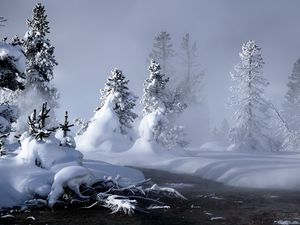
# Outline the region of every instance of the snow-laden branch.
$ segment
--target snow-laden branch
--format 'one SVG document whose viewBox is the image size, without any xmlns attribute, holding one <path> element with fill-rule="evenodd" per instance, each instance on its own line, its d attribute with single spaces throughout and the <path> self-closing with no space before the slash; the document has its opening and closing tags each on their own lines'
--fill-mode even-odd
<svg viewBox="0 0 300 225">
<path fill-rule="evenodd" d="M 55 179 L 55 184 L 47 200 L 43 199 L 34 199 L 25 202 L 23 209 L 33 208 L 54 207 L 62 205 L 69 207 L 81 207 L 87 209 L 98 207 L 103 207 L 111 210 L 111 213 L 123 213 L 127 215 L 133 215 L 135 211 L 143 212 L 147 212 L 147 210 L 156 209 L 166 209 L 166 204 L 158 199 L 160 198 L 169 199 L 169 198 L 186 199 L 185 197 L 173 188 L 165 187 L 160 187 L 156 184 L 152 184 L 151 180 L 147 179 L 127 186 L 122 186 L 118 181 L 118 179 L 107 178 L 100 181 L 95 179 L 92 183 L 87 178 L 87 174 L 83 173 L 80 176 L 85 179 L 79 179 L 79 175 L 76 177 L 76 181 L 68 179 L 65 180 Z"/>
</svg>

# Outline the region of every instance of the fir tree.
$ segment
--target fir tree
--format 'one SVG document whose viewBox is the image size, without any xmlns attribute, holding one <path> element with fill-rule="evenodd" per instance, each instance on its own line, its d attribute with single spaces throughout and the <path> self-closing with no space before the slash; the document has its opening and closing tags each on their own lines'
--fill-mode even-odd
<svg viewBox="0 0 300 225">
<path fill-rule="evenodd" d="M 187 141 L 185 139 L 185 135 L 183 127 L 174 125 L 167 118 L 170 113 L 172 113 L 177 106 L 174 106 L 174 101 L 172 97 L 166 92 L 167 84 L 170 78 L 165 78 L 165 74 L 161 74 L 161 69 L 160 64 L 152 60 L 150 66 L 149 65 L 150 76 L 144 83 L 144 93 L 141 102 L 143 105 L 143 112 L 144 116 L 151 114 L 155 115 L 158 121 L 157 121 L 153 131 L 154 140 L 159 144 L 171 149 L 177 146 L 183 147 L 187 145 Z"/>
<path fill-rule="evenodd" d="M 53 78 L 53 70 L 57 63 L 54 54 L 54 48 L 47 37 L 50 32 L 49 24 L 44 6 L 39 3 L 33 9 L 32 18 L 27 21 L 28 29 L 24 38 L 23 45 L 27 61 L 26 64 L 26 78 L 25 89 L 19 100 L 19 106 L 23 114 L 25 115 L 29 113 L 34 109 L 44 102 L 47 102 L 51 109 L 58 107 L 57 101 L 58 97 L 58 90 L 52 86 L 51 81 Z M 19 118 L 18 131 L 23 132 L 25 128 L 24 123 L 27 120 L 24 118 Z M 48 123 L 57 123 L 53 109 L 51 112 L 51 119 Z M 27 101 L 23 101 L 25 97 Z"/>
<path fill-rule="evenodd" d="M 77 132 L 76 131 L 76 135 L 82 135 L 88 128 L 91 122 L 92 121 L 81 118 L 76 118 L 74 121 L 76 125 L 76 126 L 80 126 Z"/>
<path fill-rule="evenodd" d="M 145 80 L 144 85 L 144 93 L 141 102 L 143 105 L 143 114 L 147 114 L 151 113 L 155 111 L 161 111 L 162 113 L 166 113 L 170 111 L 169 97 L 167 93 L 166 92 L 166 85 L 169 80 L 170 79 L 163 74 L 162 75 L 160 64 L 153 60 L 152 60 L 150 65 L 149 68 L 150 73 L 150 77 Z"/>
<path fill-rule="evenodd" d="M 63 124 L 59 124 L 59 128 L 63 131 L 63 136 L 60 142 L 60 146 L 68 147 L 73 148 L 77 147 L 76 146 L 76 143 L 73 137 L 69 135 L 68 134 L 69 131 L 71 131 L 70 128 L 75 125 L 70 123 L 68 119 L 68 111 L 66 111 L 65 114 L 65 119 Z"/>
<path fill-rule="evenodd" d="M 188 33 L 183 37 L 181 45 L 182 53 L 182 62 L 184 71 L 183 72 L 183 79 L 177 88 L 182 92 L 180 97 L 183 102 L 188 105 L 191 104 L 195 104 L 199 103 L 203 100 L 201 96 L 202 85 L 202 81 L 204 76 L 204 72 L 199 72 L 199 65 L 197 57 L 197 41 L 192 42 Z"/>
<path fill-rule="evenodd" d="M 20 67 L 18 62 L 22 57 L 25 58 L 22 51 L 21 52 L 20 46 L 17 46 L 17 44 L 12 45 L 14 44 L 2 43 L 0 41 L 0 51 L 3 50 L 3 52 L 11 52 L 12 55 L 8 54 L 3 54 L 1 58 L 0 59 L 0 87 L 2 90 L 4 89 L 12 91 L 15 91 L 19 89 L 23 90 L 24 86 L 22 78 L 24 78 L 24 72 Z M 14 55 L 13 52 L 17 52 L 21 55 L 17 58 L 16 57 L 16 53 Z"/>
<path fill-rule="evenodd" d="M 283 115 L 291 131 L 295 131 L 300 132 L 300 58 L 295 62 L 292 73 L 289 77 L 289 81 L 287 85 L 288 86 L 288 90 L 285 96 L 285 101 L 283 105 Z"/>
<path fill-rule="evenodd" d="M 95 110 L 99 110 L 104 105 L 106 100 L 109 95 L 114 95 L 114 106 L 113 110 L 118 115 L 119 121 L 121 125 L 120 129 L 122 134 L 127 134 L 128 130 L 132 128 L 132 124 L 137 117 L 137 115 L 132 111 L 136 104 L 137 97 L 130 92 L 128 88 L 128 84 L 129 80 L 126 79 L 121 70 L 117 69 L 111 70 L 111 76 L 108 78 L 104 89 L 100 90 L 101 94 L 101 102 L 100 106 Z"/>
<path fill-rule="evenodd" d="M 32 19 L 27 22 L 29 29 L 25 37 L 24 42 L 24 46 L 25 52 L 27 59 L 27 66 L 26 70 L 27 76 L 27 86 L 35 85 L 42 89 L 43 88 L 48 87 L 49 83 L 47 83 L 53 79 L 53 70 L 57 63 L 54 56 L 54 47 L 50 43 L 49 39 L 45 38 L 47 34 L 50 33 L 47 18 L 44 7 L 39 3 L 34 7 L 33 12 Z"/>
<path fill-rule="evenodd" d="M 29 125 L 29 131 L 31 135 L 34 135 L 37 140 L 42 141 L 50 136 L 52 132 L 57 130 L 59 128 L 57 127 L 53 127 L 51 128 L 47 127 L 46 119 L 50 118 L 49 113 L 51 109 L 47 107 L 47 102 L 45 102 L 42 106 L 42 108 L 37 117 L 36 111 L 34 108 L 33 112 L 28 118 L 27 124 Z"/>
<path fill-rule="evenodd" d="M 232 143 L 236 145 L 241 151 L 268 151 L 272 148 L 270 144 L 272 141 L 268 134 L 268 125 L 267 120 L 269 117 L 268 112 L 270 105 L 268 101 L 264 97 L 264 88 L 269 84 L 262 75 L 262 71 L 264 62 L 260 52 L 261 50 L 254 41 L 250 40 L 242 46 L 242 51 L 240 54 L 240 63 L 235 66 L 235 73 L 231 73 L 232 80 L 237 84 L 231 88 L 232 94 L 230 105 L 236 110 L 233 117 L 233 127 L 231 128 L 229 136 Z"/>
<path fill-rule="evenodd" d="M 0 52 L 2 52 L 0 59 L 0 135 L 3 136 L 3 149 L 5 142 L 5 137 L 8 136 L 13 129 L 11 124 L 15 123 L 19 115 L 19 111 L 14 102 L 14 97 L 18 94 L 18 90 L 22 90 L 24 87 L 23 83 L 24 71 L 21 65 L 25 61 L 25 57 L 19 46 L 6 43 L 0 43 Z"/>
<path fill-rule="evenodd" d="M 170 74 L 172 69 L 171 68 L 171 61 L 172 59 L 175 55 L 175 51 L 173 50 L 173 46 L 170 34 L 166 31 L 162 31 L 154 38 L 153 49 L 149 56 L 149 57 L 157 62 L 160 62 L 161 67 L 163 75 L 164 74 Z"/>
<path fill-rule="evenodd" d="M 63 131 L 63 137 L 66 137 L 67 136 L 69 131 L 71 131 L 70 129 L 73 125 L 74 127 L 74 124 L 70 124 L 69 120 L 68 119 L 68 111 L 66 111 L 65 114 L 65 119 L 63 124 L 59 124 L 59 128 Z"/>
</svg>

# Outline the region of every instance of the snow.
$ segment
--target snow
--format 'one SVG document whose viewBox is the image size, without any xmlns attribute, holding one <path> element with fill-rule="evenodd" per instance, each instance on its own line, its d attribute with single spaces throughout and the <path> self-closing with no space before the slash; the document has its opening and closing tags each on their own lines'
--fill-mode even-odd
<svg viewBox="0 0 300 225">
<path fill-rule="evenodd" d="M 223 217 L 211 217 L 210 220 L 212 221 L 216 221 L 225 220 L 225 218 Z"/>
<path fill-rule="evenodd" d="M 277 220 L 279 221 L 274 221 L 274 224 L 281 225 L 296 225 L 300 224 L 300 222 L 293 220 L 295 221 L 285 220 Z"/>
<path fill-rule="evenodd" d="M 221 143 L 214 141 L 213 142 L 209 142 L 205 143 L 198 148 L 199 151 L 225 151 L 226 149 L 225 145 L 224 147 Z"/>
<path fill-rule="evenodd" d="M 81 184 L 85 184 L 87 185 L 91 184 L 94 179 L 95 181 L 95 178 L 92 173 L 92 172 L 88 170 L 88 169 L 81 166 L 69 166 L 62 169 L 58 172 L 55 174 L 54 179 L 49 196 L 48 204 L 49 206 L 53 206 L 56 202 L 64 193 L 64 187 L 67 187 L 75 193 L 82 198 L 88 198 L 80 194 L 79 188 Z"/>
<path fill-rule="evenodd" d="M 115 164 L 156 169 L 168 171 L 181 174 L 189 174 L 216 181 L 232 186 L 241 187 L 278 189 L 287 190 L 300 190 L 300 180 L 297 179 L 300 172 L 300 153 L 251 153 L 220 151 L 206 151 L 199 149 L 193 149 L 181 154 L 164 149 L 154 142 L 139 138 L 131 149 L 124 152 L 118 153 L 88 152 L 84 153 L 86 158 L 95 160 L 99 159 Z M 210 149 L 214 148 L 213 144 L 209 142 Z M 218 144 L 214 147 L 219 148 Z"/>
<path fill-rule="evenodd" d="M 111 195 L 106 199 L 104 207 L 106 207 L 112 210 L 112 214 L 117 212 L 122 211 L 126 214 L 131 215 L 133 214 L 137 201 L 136 200 L 132 200 L 126 199 L 124 197 L 116 195 Z"/>
<path fill-rule="evenodd" d="M 113 109 L 115 97 L 113 94 L 107 97 L 104 105 L 96 112 L 89 125 L 86 131 L 81 135 L 76 136 L 75 139 L 79 149 L 83 151 L 98 151 L 115 152 L 119 152 L 127 150 L 133 144 L 130 140 L 128 136 L 121 134 L 120 128 L 120 124 L 117 116 Z"/>
<path fill-rule="evenodd" d="M 59 146 L 59 140 L 52 137 L 45 141 L 37 141 L 25 132 L 20 139 L 21 143 L 21 147 L 19 150 L 19 154 L 15 157 L 0 158 L 0 200 L 0 207 L 3 208 L 23 205 L 26 201 L 37 197 L 48 198 L 48 205 L 52 206 L 57 200 L 61 196 L 63 188 L 68 187 L 76 193 L 81 184 L 88 184 L 93 181 L 109 179 L 118 179 L 119 185 L 126 185 L 130 183 L 135 183 L 144 179 L 143 173 L 134 169 L 116 166 L 100 161 L 84 160 L 82 154 L 78 151 L 72 148 Z"/>
<path fill-rule="evenodd" d="M 0 42 L 0 60 L 4 60 L 8 58 L 11 59 L 14 64 L 16 68 L 20 73 L 24 73 L 25 71 L 26 64 L 26 60 L 24 55 L 20 47 L 11 45 L 6 43 Z"/>
</svg>

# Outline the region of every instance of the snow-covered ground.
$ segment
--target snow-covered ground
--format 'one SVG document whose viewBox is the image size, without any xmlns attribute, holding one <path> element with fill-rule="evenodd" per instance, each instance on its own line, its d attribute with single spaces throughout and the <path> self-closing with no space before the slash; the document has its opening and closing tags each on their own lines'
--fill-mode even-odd
<svg viewBox="0 0 300 225">
<path fill-rule="evenodd" d="M 249 153 L 236 152 L 228 150 L 235 148 L 224 146 L 217 142 L 209 142 L 199 147 L 186 150 L 178 148 L 169 151 L 156 141 L 157 128 L 162 119 L 166 119 L 161 112 L 155 112 L 148 114 L 142 118 L 138 130 L 139 138 L 132 142 L 127 135 L 121 134 L 118 128 L 120 124 L 116 115 L 113 110 L 114 105 L 113 98 L 109 98 L 103 106 L 95 115 L 92 119 L 91 123 L 83 135 L 79 135 L 75 138 L 78 150 L 83 153 L 86 159 L 101 160 L 114 164 L 157 169 L 184 174 L 190 174 L 224 183 L 232 186 L 262 188 L 287 189 L 293 189 L 300 190 L 300 180 L 298 175 L 300 172 L 300 154 L 284 152 L 278 153 L 267 152 Z"/>
<path fill-rule="evenodd" d="M 68 187 L 77 194 L 80 184 L 88 184 L 96 180 L 103 180 L 110 176 L 112 180 L 117 177 L 118 181 L 121 185 L 126 185 L 144 180 L 144 176 L 140 171 L 124 167 L 111 165 L 102 161 L 84 160 L 82 154 L 78 151 L 72 148 L 58 146 L 54 137 L 49 140 L 40 142 L 26 133 L 21 138 L 21 148 L 18 156 L 14 157 L 0 158 L 0 208 L 23 205 L 25 201 L 35 198 L 48 198 L 48 205 L 53 205 L 63 193 L 63 188 Z"/>
<path fill-rule="evenodd" d="M 299 177 L 300 169 L 300 154 L 292 153 L 254 154 L 223 151 L 210 151 L 201 149 L 192 149 L 184 154 L 174 154 L 170 151 L 163 150 L 158 148 L 153 150 L 149 143 L 144 143 L 138 142 L 128 151 L 120 153 L 107 153 L 99 151 L 94 151 L 84 152 L 85 158 L 100 159 L 115 164 L 158 169 L 164 170 L 176 173 L 189 174 L 199 176 L 199 177 L 214 180 L 232 186 L 260 188 L 291 189 L 300 190 L 300 181 Z M 216 146 L 216 149 L 221 149 L 221 146 Z"/>
</svg>

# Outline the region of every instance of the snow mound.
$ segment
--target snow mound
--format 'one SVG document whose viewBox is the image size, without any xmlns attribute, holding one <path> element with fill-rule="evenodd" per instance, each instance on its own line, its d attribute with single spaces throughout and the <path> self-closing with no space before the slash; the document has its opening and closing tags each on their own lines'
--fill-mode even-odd
<svg viewBox="0 0 300 225">
<path fill-rule="evenodd" d="M 78 148 L 83 151 L 95 151 L 118 152 L 125 151 L 131 147 L 133 143 L 127 135 L 121 134 L 120 125 L 118 118 L 116 114 L 113 109 L 114 105 L 115 98 L 114 94 L 107 97 L 104 105 L 96 112 L 89 125 L 86 131 L 81 135 L 76 136 L 75 138 Z"/>
<path fill-rule="evenodd" d="M 5 158 L 0 158 L 0 200 L 0 208 L 4 208 L 24 205 L 25 201 L 37 198 L 48 199 L 48 205 L 53 206 L 64 192 L 64 188 L 68 188 L 81 198 L 86 198 L 80 194 L 79 190 L 80 184 L 88 185 L 100 181 L 110 180 L 117 181 L 119 185 L 127 186 L 141 181 L 145 179 L 143 173 L 134 169 L 116 166 L 99 161 L 84 160 L 82 153 L 73 148 L 61 146 L 60 140 L 52 136 L 41 141 L 36 140 L 33 136 L 26 132 L 20 137 L 21 146 L 19 150 L 19 154 L 15 157 L 9 156 Z"/>
<path fill-rule="evenodd" d="M 48 197 L 48 205 L 51 207 L 55 204 L 58 199 L 62 196 L 64 192 L 64 188 L 67 187 L 75 193 L 80 197 L 84 199 L 85 198 L 87 198 L 81 194 L 79 189 L 80 185 L 84 184 L 88 185 L 92 183 L 95 179 L 95 178 L 92 173 L 88 169 L 81 166 L 70 166 L 62 169 L 58 172 L 56 173 L 54 177 L 54 181 L 51 188 L 51 191 Z"/>
<path fill-rule="evenodd" d="M 82 163 L 83 156 L 81 152 L 71 148 L 59 146 L 56 142 L 50 141 L 38 141 L 27 133 L 24 133 L 20 139 L 21 141 L 21 150 L 17 158 L 21 160 L 26 163 L 33 165 L 37 165 L 43 168 L 49 169 L 56 164 L 60 164 L 65 163 L 72 162 L 79 165 Z"/>
<path fill-rule="evenodd" d="M 155 137 L 154 135 L 155 133 L 155 128 L 159 122 L 161 120 L 165 120 L 165 118 L 161 112 L 157 111 L 155 111 L 144 116 L 140 123 L 139 128 L 139 133 L 142 139 L 143 139 L 146 141 L 153 141 Z"/>
</svg>

